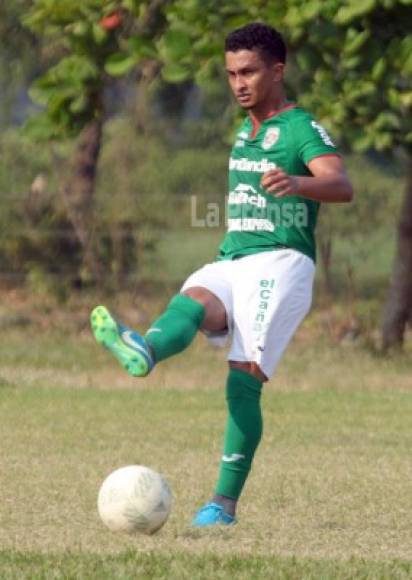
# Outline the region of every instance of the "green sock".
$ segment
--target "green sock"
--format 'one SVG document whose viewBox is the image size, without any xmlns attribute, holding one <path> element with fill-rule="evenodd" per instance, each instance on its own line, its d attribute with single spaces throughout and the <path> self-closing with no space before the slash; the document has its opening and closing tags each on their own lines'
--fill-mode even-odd
<svg viewBox="0 0 412 580">
<path fill-rule="evenodd" d="M 155 320 L 147 332 L 144 338 L 152 349 L 155 357 L 155 361 L 158 362 L 182 351 L 190 344 L 203 321 L 206 313 L 203 305 L 188 296 L 182 294 L 178 294 L 172 298 L 165 311 L 157 320 Z"/>
<path fill-rule="evenodd" d="M 254 455 L 262 434 L 262 417 L 260 405 L 260 399 L 262 384 L 257 378 L 241 370 L 235 369 L 230 369 L 227 381 L 226 394 L 229 415 L 227 420 L 224 439 L 224 450 L 216 489 L 216 493 L 235 500 L 239 497 L 250 470 Z"/>
</svg>

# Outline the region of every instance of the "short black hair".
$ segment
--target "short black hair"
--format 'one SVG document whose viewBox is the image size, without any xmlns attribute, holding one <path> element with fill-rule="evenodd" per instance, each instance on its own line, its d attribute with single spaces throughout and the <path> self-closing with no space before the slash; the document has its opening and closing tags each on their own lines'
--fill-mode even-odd
<svg viewBox="0 0 412 580">
<path fill-rule="evenodd" d="M 286 62 L 287 48 L 284 40 L 281 34 L 274 28 L 268 25 L 259 22 L 255 22 L 246 25 L 231 32 L 227 36 L 225 42 L 225 52 L 236 52 L 242 50 L 249 50 L 258 49 L 262 57 L 266 62 L 273 63 L 274 61 L 284 63 Z"/>
</svg>

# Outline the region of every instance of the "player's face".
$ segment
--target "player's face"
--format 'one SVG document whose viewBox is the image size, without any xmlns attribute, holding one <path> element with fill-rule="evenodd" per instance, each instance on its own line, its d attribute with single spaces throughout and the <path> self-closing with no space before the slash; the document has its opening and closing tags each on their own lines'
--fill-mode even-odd
<svg viewBox="0 0 412 580">
<path fill-rule="evenodd" d="M 227 51 L 225 55 L 228 78 L 231 89 L 240 106 L 246 110 L 250 110 L 264 108 L 271 105 L 276 98 L 280 89 L 280 85 L 283 79 L 283 73 L 284 65 L 280 63 L 269 64 L 264 61 L 258 50 L 240 50 L 236 52 Z"/>
</svg>

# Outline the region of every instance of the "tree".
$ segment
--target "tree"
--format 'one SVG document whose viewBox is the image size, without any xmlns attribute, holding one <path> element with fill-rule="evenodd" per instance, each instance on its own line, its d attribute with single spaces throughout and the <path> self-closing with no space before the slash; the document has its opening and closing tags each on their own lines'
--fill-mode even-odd
<svg viewBox="0 0 412 580">
<path fill-rule="evenodd" d="M 109 76 L 123 76 L 143 62 L 151 62 L 156 75 L 161 61 L 164 80 L 178 83 L 194 77 L 198 83 L 214 82 L 223 59 L 223 42 L 227 31 L 253 20 L 270 22 L 284 32 L 291 50 L 291 66 L 293 73 L 289 78 L 292 91 L 299 96 L 299 101 L 316 113 L 322 123 L 331 128 L 351 150 L 362 151 L 373 149 L 405 152 L 410 164 L 412 146 L 411 109 L 412 36 L 409 31 L 411 0 L 281 0 L 275 3 L 264 0 L 240 0 L 235 3 L 224 0 L 154 0 L 147 2 L 136 0 L 36 0 L 28 20 L 31 27 L 52 39 L 62 38 L 65 51 L 59 62 L 34 88 L 33 96 L 47 106 L 43 127 L 47 135 L 75 134 L 84 130 L 86 142 L 91 138 L 85 130 L 89 122 L 98 125 L 90 134 L 99 143 L 104 112 L 101 94 Z M 412 238 L 412 183 L 409 179 L 404 202 L 405 211 L 399 225 L 398 255 L 387 304 L 384 328 L 384 347 L 401 344 L 406 324 L 411 318 Z M 87 245 L 90 236 L 88 210 L 93 190 L 93 173 L 79 171 L 80 176 L 86 174 L 88 189 L 82 194 L 78 212 Z M 91 167 L 96 167 L 99 148 L 94 147 L 95 157 L 91 157 Z"/>
<path fill-rule="evenodd" d="M 391 284 L 388 294 L 384 316 L 383 333 L 383 347 L 385 351 L 391 348 L 399 348 L 403 343 L 403 339 L 407 323 L 412 321 L 412 159 L 409 155 L 409 163 L 407 184 L 398 224 L 398 233 L 397 252 L 394 265 Z"/>
<path fill-rule="evenodd" d="M 45 109 L 31 118 L 27 124 L 27 132 L 37 139 L 61 139 L 77 137 L 77 146 L 70 164 L 70 170 L 61 189 L 71 223 L 83 249 L 84 265 L 94 280 L 103 280 L 103 269 L 94 235 L 94 193 L 97 167 L 101 148 L 103 123 L 105 119 L 105 105 L 104 94 L 113 77 L 124 77 L 133 69 L 156 59 L 155 41 L 163 26 L 162 9 L 168 0 L 153 0 L 149 2 L 138 0 L 36 0 L 23 20 L 25 24 L 31 31 L 47 41 L 47 47 L 56 57 L 56 61 L 46 73 L 34 82 L 30 93 L 33 101 Z"/>
<path fill-rule="evenodd" d="M 325 2 L 308 2 L 302 11 L 298 0 L 291 0 L 285 18 L 302 72 L 299 79 L 300 88 L 304 90 L 301 103 L 316 110 L 322 121 L 337 130 L 348 146 L 356 151 L 375 150 L 394 152 L 402 148 L 407 158 L 407 181 L 404 200 L 398 227 L 398 247 L 392 279 L 384 314 L 383 349 L 402 345 L 406 324 L 412 320 L 412 83 L 412 35 L 410 31 L 411 0 L 329 0 Z"/>
</svg>

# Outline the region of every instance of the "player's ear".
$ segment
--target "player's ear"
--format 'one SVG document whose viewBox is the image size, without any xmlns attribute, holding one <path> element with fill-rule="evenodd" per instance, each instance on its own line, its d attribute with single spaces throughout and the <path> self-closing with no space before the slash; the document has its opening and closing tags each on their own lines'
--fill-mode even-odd
<svg viewBox="0 0 412 580">
<path fill-rule="evenodd" d="M 281 62 L 277 62 L 273 64 L 273 78 L 274 82 L 279 82 L 283 81 L 284 75 L 285 64 Z"/>
</svg>

